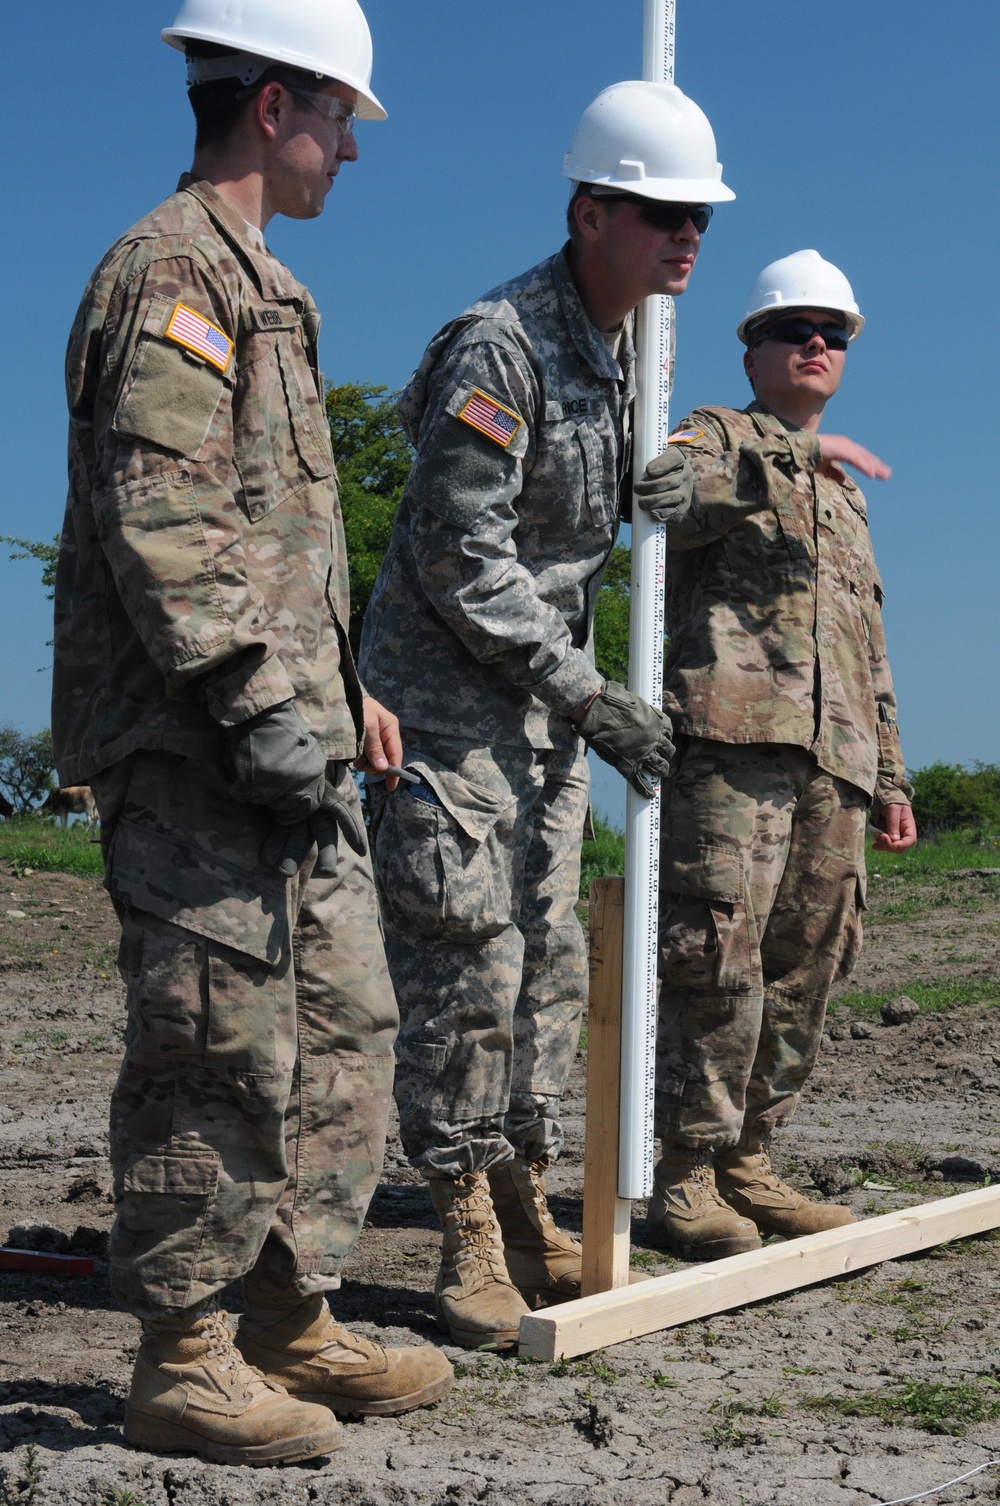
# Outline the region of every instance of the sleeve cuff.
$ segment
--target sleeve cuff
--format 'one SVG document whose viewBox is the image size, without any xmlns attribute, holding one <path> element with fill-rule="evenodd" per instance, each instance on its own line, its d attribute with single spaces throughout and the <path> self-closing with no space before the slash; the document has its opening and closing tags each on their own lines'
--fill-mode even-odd
<svg viewBox="0 0 1000 1506">
<path fill-rule="evenodd" d="M 283 665 L 275 655 L 262 662 L 244 662 L 222 675 L 214 676 L 206 691 L 206 703 L 210 714 L 223 727 L 233 727 L 274 706 L 295 698 L 295 690 Z"/>
</svg>

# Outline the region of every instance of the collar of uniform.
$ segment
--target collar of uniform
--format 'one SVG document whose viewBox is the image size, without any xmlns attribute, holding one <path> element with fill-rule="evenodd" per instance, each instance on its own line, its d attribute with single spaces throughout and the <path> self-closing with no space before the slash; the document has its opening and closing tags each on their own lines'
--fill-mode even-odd
<svg viewBox="0 0 1000 1506">
<path fill-rule="evenodd" d="M 551 261 L 553 280 L 567 326 L 578 351 L 598 376 L 620 383 L 624 376 L 625 390 L 625 401 L 630 401 L 635 389 L 634 315 L 630 311 L 624 322 L 623 337 L 618 364 L 612 359 L 602 335 L 594 326 L 587 315 L 571 272 L 568 258 L 569 242 Z"/>
<path fill-rule="evenodd" d="M 226 238 L 238 248 L 245 259 L 250 263 L 261 294 L 266 298 L 280 300 L 292 297 L 303 302 L 303 290 L 284 265 L 265 248 L 257 245 L 242 214 L 224 198 L 213 185 L 206 180 L 194 178 L 190 173 L 184 173 L 179 180 L 178 191 L 185 191 L 197 199 Z"/>
<path fill-rule="evenodd" d="M 754 418 L 758 426 L 763 432 L 792 433 L 806 433 L 800 426 L 787 422 L 774 414 L 761 403 L 754 399 L 743 411 Z M 851 492 L 859 491 L 857 484 L 847 472 L 843 472 L 845 481 L 836 484 Z"/>
</svg>

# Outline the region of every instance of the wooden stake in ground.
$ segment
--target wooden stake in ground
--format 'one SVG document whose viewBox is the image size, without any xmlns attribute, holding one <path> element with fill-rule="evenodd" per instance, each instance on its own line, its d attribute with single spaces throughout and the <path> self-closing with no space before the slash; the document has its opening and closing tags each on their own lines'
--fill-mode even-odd
<svg viewBox="0 0 1000 1506">
<path fill-rule="evenodd" d="M 628 1281 L 631 1201 L 617 1196 L 624 885 L 620 877 L 595 878 L 590 887 L 590 978 L 588 1018 L 586 1125 L 584 1183 L 582 1292 L 586 1296 L 625 1286 Z"/>
<path fill-rule="evenodd" d="M 987 1188 L 917 1206 L 663 1276 L 644 1283 L 586 1297 L 521 1318 L 519 1355 L 546 1360 L 568 1358 L 852 1272 L 919 1250 L 1000 1227 L 1000 1188 Z"/>
</svg>

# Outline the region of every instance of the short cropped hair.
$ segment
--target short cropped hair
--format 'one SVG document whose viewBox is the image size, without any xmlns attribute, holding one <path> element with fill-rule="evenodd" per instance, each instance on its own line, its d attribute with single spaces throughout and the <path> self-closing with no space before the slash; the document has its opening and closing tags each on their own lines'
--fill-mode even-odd
<svg viewBox="0 0 1000 1506">
<path fill-rule="evenodd" d="M 268 68 L 254 84 L 247 87 L 236 77 L 224 78 L 190 87 L 187 94 L 196 120 L 195 150 L 225 147 L 257 94 L 270 82 L 278 82 L 290 89 L 296 88 L 315 91 L 322 85 L 317 75 L 283 65 L 276 64 Z M 187 41 L 185 48 L 186 55 L 193 58 L 214 58 L 229 55 L 233 49 L 207 42 Z"/>
</svg>

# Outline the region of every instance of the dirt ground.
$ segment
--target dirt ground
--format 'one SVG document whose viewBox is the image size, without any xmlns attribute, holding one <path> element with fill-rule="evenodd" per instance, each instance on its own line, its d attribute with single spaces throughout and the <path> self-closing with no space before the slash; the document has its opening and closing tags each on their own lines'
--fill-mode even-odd
<svg viewBox="0 0 1000 1506">
<path fill-rule="evenodd" d="M 551 1365 L 452 1350 L 460 1379 L 444 1404 L 397 1420 L 372 1418 L 345 1424 L 346 1446 L 314 1467 L 230 1471 L 181 1456 L 145 1456 L 123 1446 L 120 1420 L 138 1329 L 109 1299 L 103 1260 L 89 1279 L 0 1272 L 0 1505 L 59 1502 L 71 1506 L 237 1506 L 250 1502 L 332 1506 L 505 1506 L 515 1496 L 529 1506 L 689 1506 L 693 1503 L 833 1506 L 894 1501 L 928 1490 L 1000 1456 L 1000 1372 L 995 1295 L 1000 1243 L 989 1235 L 625 1344 L 574 1362 Z M 917 983 L 940 985 L 944 1008 L 894 1028 L 846 1003 L 833 1009 L 821 1059 L 798 1117 L 774 1157 L 790 1178 L 813 1193 L 846 1199 L 861 1217 L 962 1190 L 1000 1176 L 1000 1052 L 989 988 L 1000 976 L 1000 887 L 991 878 L 961 878 L 916 888 L 873 879 L 866 951 L 850 987 L 903 995 Z M 123 1018 L 112 910 L 96 879 L 0 873 L 0 1236 L 29 1243 L 22 1226 L 47 1225 L 64 1233 L 29 1236 L 101 1256 L 112 1217 L 105 1122 Z M 438 1237 L 427 1193 L 391 1140 L 383 1181 L 334 1309 L 362 1331 L 403 1343 L 437 1338 L 430 1301 Z M 549 1180 L 556 1216 L 569 1229 L 581 1228 L 585 1054 L 580 1054 L 567 1100 L 568 1150 Z M 997 1500 L 1000 1469 L 990 1468 L 933 1501 Z M 633 1263 L 658 1274 L 673 1266 L 643 1244 L 642 1205 L 635 1205 Z"/>
</svg>

